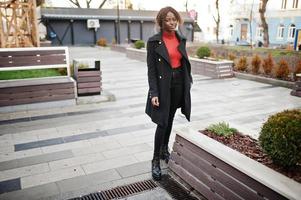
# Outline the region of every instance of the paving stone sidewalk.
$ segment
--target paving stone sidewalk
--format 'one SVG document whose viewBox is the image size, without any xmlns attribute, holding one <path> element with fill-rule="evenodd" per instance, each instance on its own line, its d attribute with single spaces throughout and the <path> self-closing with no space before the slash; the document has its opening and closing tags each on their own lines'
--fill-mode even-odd
<svg viewBox="0 0 301 200">
<path fill-rule="evenodd" d="M 110 101 L 98 103 L 30 111 L 23 111 L 11 113 L 1 113 L 0 118 L 0 199 L 66 199 L 121 185 L 151 178 L 150 171 L 150 162 L 152 155 L 155 126 L 144 113 L 147 90 L 147 78 L 146 63 L 126 58 L 125 54 L 111 51 L 106 48 L 78 47 L 70 47 L 70 58 L 99 58 L 101 62 L 104 92 L 115 95 L 115 101 Z M 192 89 L 192 123 L 207 123 L 224 121 L 245 133 L 257 138 L 263 122 L 272 114 L 289 108 L 301 108 L 301 99 L 290 95 L 290 89 L 235 78 L 219 80 L 193 74 L 194 82 Z M 174 128 L 190 125 L 178 111 L 175 118 Z M 174 136 L 173 133 L 170 145 L 171 147 Z"/>
</svg>

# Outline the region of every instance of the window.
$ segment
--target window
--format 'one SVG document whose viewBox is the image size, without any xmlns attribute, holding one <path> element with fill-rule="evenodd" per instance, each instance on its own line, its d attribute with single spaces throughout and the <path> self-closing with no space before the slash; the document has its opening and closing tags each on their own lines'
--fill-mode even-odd
<svg viewBox="0 0 301 200">
<path fill-rule="evenodd" d="M 287 1 L 288 0 L 282 0 L 281 10 L 282 9 L 286 9 Z"/>
<path fill-rule="evenodd" d="M 298 8 L 298 0 L 293 0 L 293 8 Z"/>
<path fill-rule="evenodd" d="M 289 27 L 288 32 L 288 39 L 294 39 L 295 38 L 296 26 L 293 24 L 292 23 Z"/>
<path fill-rule="evenodd" d="M 256 34 L 257 37 L 262 37 L 263 35 L 263 27 L 259 26 L 261 27 L 257 27 Z"/>
<path fill-rule="evenodd" d="M 230 25 L 229 28 L 229 35 L 232 36 L 233 36 L 234 31 L 233 26 L 234 25 Z"/>
<path fill-rule="evenodd" d="M 284 37 L 284 25 L 280 25 L 278 26 L 277 37 L 279 39 L 283 39 Z"/>
</svg>

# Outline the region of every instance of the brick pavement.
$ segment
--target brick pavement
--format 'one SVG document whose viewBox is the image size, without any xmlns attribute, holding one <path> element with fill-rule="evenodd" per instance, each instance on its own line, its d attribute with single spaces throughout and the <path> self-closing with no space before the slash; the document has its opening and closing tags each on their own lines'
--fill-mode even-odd
<svg viewBox="0 0 301 200">
<path fill-rule="evenodd" d="M 152 157 L 153 145 L 153 137 L 155 126 L 144 113 L 147 89 L 146 63 L 129 59 L 123 54 L 102 48 L 72 47 L 70 51 L 71 58 L 100 58 L 103 75 L 103 88 L 106 92 L 115 96 L 115 101 L 111 101 L 92 104 L 83 104 L 76 106 L 65 106 L 58 108 L 8 113 L 1 113 L 0 120 L 0 199 L 66 199 L 117 186 L 150 178 L 150 161 Z M 290 89 L 234 78 L 222 80 L 217 80 L 202 76 L 194 75 L 194 84 L 192 90 L 192 124 L 223 121 L 228 122 L 233 126 L 257 139 L 262 124 L 268 116 L 283 109 L 296 108 L 301 108 L 301 99 L 290 95 Z M 175 120 L 174 128 L 189 125 L 181 114 L 177 113 Z"/>
</svg>

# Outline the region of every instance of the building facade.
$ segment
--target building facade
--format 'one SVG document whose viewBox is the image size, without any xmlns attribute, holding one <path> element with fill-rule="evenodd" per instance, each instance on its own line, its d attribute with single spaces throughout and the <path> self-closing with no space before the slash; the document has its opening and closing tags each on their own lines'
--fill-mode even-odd
<svg viewBox="0 0 301 200">
<path fill-rule="evenodd" d="M 152 35 L 157 32 L 155 25 L 155 17 L 158 11 L 144 11 L 120 9 L 119 13 L 119 17 L 117 17 L 117 9 L 97 9 L 75 8 L 41 8 L 41 21 L 46 26 L 47 34 L 47 38 L 52 41 L 52 45 L 93 45 L 101 38 L 105 38 L 108 44 L 113 43 L 128 43 L 140 39 L 146 41 Z M 184 23 L 178 30 L 187 38 L 188 42 L 193 40 L 193 20 L 185 13 L 180 13 L 184 19 Z"/>
<path fill-rule="evenodd" d="M 301 0 L 269 0 L 267 5 L 266 14 L 265 14 L 269 29 L 269 41 L 271 47 L 276 46 L 292 46 L 298 49 L 298 47 L 301 43 L 301 39 L 299 38 L 301 34 Z M 245 0 L 244 2 L 240 1 L 236 1 L 231 10 L 232 15 L 230 24 L 228 26 L 228 35 L 229 41 L 233 43 L 242 42 L 250 43 L 251 42 L 257 44 L 263 41 L 263 30 L 258 10 L 261 5 L 261 0 L 248 0 L 250 1 Z"/>
</svg>

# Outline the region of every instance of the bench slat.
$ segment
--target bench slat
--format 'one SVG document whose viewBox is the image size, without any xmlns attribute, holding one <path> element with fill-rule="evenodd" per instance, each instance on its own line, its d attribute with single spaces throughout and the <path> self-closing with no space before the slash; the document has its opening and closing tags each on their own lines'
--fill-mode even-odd
<svg viewBox="0 0 301 200">
<path fill-rule="evenodd" d="M 100 82 L 86 82 L 88 83 L 84 83 L 78 84 L 78 88 L 92 88 L 96 87 L 100 88 L 101 84 Z"/>
<path fill-rule="evenodd" d="M 9 99 L 13 100 L 15 99 L 32 98 L 46 96 L 60 95 L 65 94 L 70 94 L 74 93 L 74 88 L 68 87 L 70 88 L 49 89 L 47 90 L 28 91 L 24 92 L 12 93 L 6 94 L 8 93 L 1 93 L 0 95 L 0 99 Z"/>
<path fill-rule="evenodd" d="M 32 103 L 44 102 L 51 101 L 65 100 L 69 99 L 73 99 L 75 98 L 75 94 L 73 92 L 73 94 L 55 95 L 51 96 L 39 97 L 23 99 L 18 99 L 10 100 L 4 99 L 6 100 L 0 100 L 0 106 L 7 106 L 16 105 Z"/>
<path fill-rule="evenodd" d="M 77 82 L 79 83 L 94 82 L 100 82 L 101 79 L 98 75 L 97 77 L 78 77 Z"/>
<path fill-rule="evenodd" d="M 78 77 L 94 77 L 97 76 L 95 77 L 99 76 L 100 77 L 101 76 L 101 72 L 99 71 L 80 71 L 82 72 L 78 72 Z"/>
<path fill-rule="evenodd" d="M 26 92 L 36 90 L 43 90 L 54 89 L 52 90 L 63 88 L 74 88 L 74 83 L 72 82 L 68 82 L 70 83 L 56 83 L 48 84 L 34 85 L 24 86 L 12 87 L 0 88 L 0 93 L 5 94 L 3 93 L 8 94 L 18 92 Z"/>
<path fill-rule="evenodd" d="M 29 51 L 9 51 L 1 52 L 0 50 L 0 57 L 4 57 L 13 56 L 11 57 L 20 56 L 26 56 L 47 55 L 64 54 L 65 56 L 65 50 L 33 50 Z"/>
<path fill-rule="evenodd" d="M 83 89 L 78 88 L 78 94 L 94 93 L 99 93 L 101 91 L 100 87 L 96 87 L 98 88 L 81 88 Z"/>
<path fill-rule="evenodd" d="M 59 83 L 68 83 L 70 82 L 75 83 L 74 79 L 70 77 L 65 76 L 62 76 L 58 77 L 52 77 L 34 78 L 24 79 L 4 80 L 0 80 L 0 88 L 4 88 L 15 87 L 24 86 L 41 85 Z"/>
<path fill-rule="evenodd" d="M 8 58 L 10 57 L 4 58 L 0 58 L 0 67 L 16 67 L 21 66 L 19 67 L 26 66 L 45 65 L 64 64 L 66 64 L 65 55 L 47 55 L 43 56 L 24 56 L 16 57 Z"/>
</svg>

